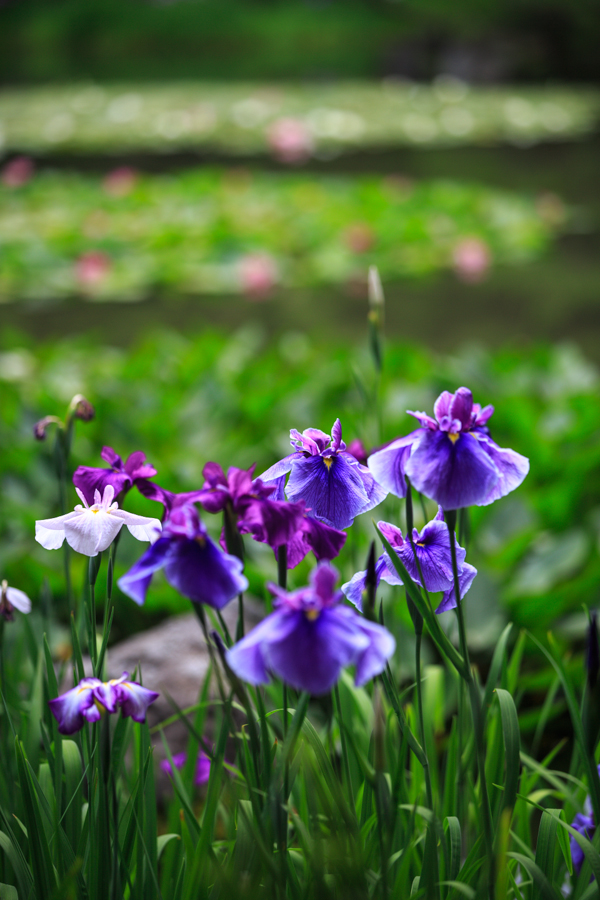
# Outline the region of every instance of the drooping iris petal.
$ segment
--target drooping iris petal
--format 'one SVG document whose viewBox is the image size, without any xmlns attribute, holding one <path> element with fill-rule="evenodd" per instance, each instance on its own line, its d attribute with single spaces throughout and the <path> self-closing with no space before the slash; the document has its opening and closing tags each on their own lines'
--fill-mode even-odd
<svg viewBox="0 0 600 900">
<path fill-rule="evenodd" d="M 355 661 L 356 667 L 355 682 L 357 686 L 362 686 L 385 669 L 387 661 L 394 653 L 396 644 L 395 640 L 389 631 L 361 616 L 359 620 L 359 626 L 363 634 L 367 639 L 367 645 L 359 654 Z"/>
<path fill-rule="evenodd" d="M 286 492 L 289 500 L 293 502 L 303 499 L 313 515 L 332 527 L 342 529 L 350 526 L 356 516 L 370 503 L 357 467 L 352 465 L 341 455 L 324 458 L 319 455 L 307 458 L 293 468 L 288 481 Z"/>
<path fill-rule="evenodd" d="M 157 692 L 150 690 L 135 682 L 125 680 L 116 683 L 115 688 L 123 717 L 130 717 L 135 721 L 140 723 L 145 722 L 148 706 L 157 699 L 159 695 Z"/>
<path fill-rule="evenodd" d="M 58 729 L 61 734 L 69 735 L 81 730 L 86 720 L 90 720 L 88 711 L 94 706 L 94 698 L 93 691 L 95 687 L 102 684 L 97 678 L 87 678 L 82 680 L 80 684 L 56 698 L 49 701 L 51 711 L 58 723 Z M 96 709 L 98 719 L 101 714 Z"/>
<path fill-rule="evenodd" d="M 120 590 L 140 605 L 143 605 L 154 573 L 163 567 L 172 549 L 172 544 L 168 539 L 163 537 L 154 543 L 134 565 L 128 572 L 119 579 L 118 584 Z"/>
<path fill-rule="evenodd" d="M 462 569 L 459 573 L 459 586 L 461 601 L 471 586 L 474 579 L 477 574 L 477 570 L 471 565 L 464 563 Z M 452 582 L 452 586 L 445 591 L 441 602 L 435 611 L 438 614 L 453 609 L 457 606 L 454 582 Z"/>
<path fill-rule="evenodd" d="M 114 487 L 115 496 L 125 489 L 129 489 L 140 479 L 147 479 L 157 475 L 156 469 L 145 462 L 145 454 L 141 451 L 136 451 L 130 455 L 124 465 L 121 457 L 110 447 L 106 446 L 102 449 L 101 456 L 110 465 L 110 469 L 82 466 L 78 467 L 73 476 L 73 483 L 84 495 L 87 503 L 91 505 L 94 501 L 94 494 L 97 489 L 102 495 L 107 485 Z"/>
<path fill-rule="evenodd" d="M 405 474 L 405 468 L 414 443 L 422 434 L 422 430 L 418 429 L 403 437 L 395 440 L 386 446 L 370 455 L 367 462 L 368 468 L 377 482 L 387 491 L 401 498 L 405 497 L 407 489 Z"/>
<path fill-rule="evenodd" d="M 469 433 L 459 434 L 454 441 L 446 431 L 424 431 L 405 466 L 405 472 L 416 489 L 435 500 L 444 510 L 451 510 L 471 505 L 479 505 L 498 482 L 500 475 L 496 466 L 490 457 L 482 448 L 477 438 Z"/>
<path fill-rule="evenodd" d="M 75 511 L 55 518 L 36 521 L 35 530 L 35 539 L 39 543 L 46 549 L 59 549 L 65 541 L 65 523 L 78 515 Z"/>
<path fill-rule="evenodd" d="M 31 600 L 23 591 L 9 586 L 6 590 L 6 595 L 8 600 L 14 608 L 21 612 L 26 614 L 31 611 Z"/>
<path fill-rule="evenodd" d="M 209 537 L 205 536 L 194 540 L 184 539 L 176 541 L 164 564 L 165 576 L 171 585 L 184 595 L 194 602 L 205 603 L 215 608 L 220 609 L 236 596 L 247 589 L 249 580 L 242 574 L 243 563 L 235 556 L 222 552 Z"/>
<path fill-rule="evenodd" d="M 515 451 L 507 448 L 501 448 L 488 436 L 477 432 L 477 437 L 482 447 L 487 453 L 499 473 L 499 480 L 489 491 L 480 505 L 488 505 L 509 493 L 521 484 L 529 471 L 530 464 L 528 459 Z"/>
<path fill-rule="evenodd" d="M 341 589 L 346 597 L 358 610 L 363 611 L 362 599 L 366 586 L 367 570 L 355 574 L 350 581 L 342 585 Z M 393 568 L 389 568 L 383 555 L 376 562 L 375 567 L 376 585 L 379 585 L 380 580 L 384 580 L 391 585 L 402 585 L 403 583 Z"/>
<path fill-rule="evenodd" d="M 259 684 L 268 683 L 270 662 L 269 651 L 270 646 L 286 640 L 293 633 L 297 623 L 293 615 L 283 616 L 274 613 L 268 616 L 242 639 L 227 651 L 226 658 L 228 665 L 240 679 L 251 684 Z"/>
</svg>

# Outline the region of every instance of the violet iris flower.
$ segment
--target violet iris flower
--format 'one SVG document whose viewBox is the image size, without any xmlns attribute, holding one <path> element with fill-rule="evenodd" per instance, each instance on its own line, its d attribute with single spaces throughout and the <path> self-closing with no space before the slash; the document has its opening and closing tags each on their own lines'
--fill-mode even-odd
<svg viewBox="0 0 600 900">
<path fill-rule="evenodd" d="M 248 587 L 248 580 L 242 573 L 243 564 L 238 558 L 221 551 L 209 536 L 194 507 L 190 504 L 173 508 L 163 524 L 162 535 L 126 574 L 119 579 L 118 584 L 121 590 L 139 604 L 143 604 L 154 573 L 160 569 L 164 569 L 167 581 L 184 596 L 197 603 L 204 603 L 219 609 Z"/>
<path fill-rule="evenodd" d="M 253 479 L 254 465 L 247 470 L 230 467 L 226 477 L 221 467 L 217 463 L 209 462 L 204 467 L 203 474 L 206 479 L 199 500 L 205 510 L 211 513 L 218 513 L 229 506 L 236 518 L 240 534 L 252 534 L 257 541 L 269 544 L 275 552 L 279 546 L 289 543 L 302 528 L 305 509 L 304 504 L 287 502 L 272 498 L 277 486 L 264 484 L 260 478 Z"/>
<path fill-rule="evenodd" d="M 369 457 L 368 466 L 375 479 L 388 491 L 399 497 L 406 497 L 406 475 L 416 489 L 434 500 L 445 510 L 452 510 L 472 505 L 485 506 L 506 495 L 520 485 L 529 471 L 529 460 L 510 449 L 501 448 L 490 438 L 487 423 L 494 410 L 492 406 L 482 407 L 473 403 L 471 391 L 463 386 L 453 394 L 446 391 L 439 396 L 434 405 L 435 419 L 422 412 L 408 412 L 420 421 L 421 428 L 395 440 Z"/>
<path fill-rule="evenodd" d="M 277 488 L 276 499 L 283 499 L 286 474 L 291 473 L 284 494 L 291 501 L 304 500 L 311 516 L 336 529 L 343 529 L 351 526 L 356 516 L 373 508 L 384 499 L 388 491 L 377 482 L 367 467 L 362 465 L 346 448 L 346 444 L 342 440 L 342 427 L 338 418 L 333 426 L 331 436 L 317 429 L 309 428 L 300 434 L 295 428 L 290 431 L 291 442 L 294 452 L 271 467 L 260 476 L 263 481 L 274 484 Z"/>
<path fill-rule="evenodd" d="M 587 795 L 584 805 L 584 812 L 576 814 L 571 826 L 574 829 L 589 840 L 593 839 L 596 827 L 591 804 L 590 797 Z M 570 835 L 570 842 L 571 856 L 575 873 L 579 874 L 584 861 L 584 852 L 578 843 L 574 836 Z M 597 769 L 600 776 L 600 764 Z"/>
<path fill-rule="evenodd" d="M 95 722 L 99 720 L 103 712 L 114 713 L 120 706 L 123 717 L 129 717 L 138 722 L 145 722 L 147 707 L 158 698 L 159 694 L 144 687 L 136 682 L 129 681 L 128 673 L 124 672 L 121 678 L 103 682 L 94 677 L 83 678 L 78 685 L 55 699 L 48 701 L 51 711 L 58 723 L 58 729 L 61 734 L 70 735 L 80 730 L 86 722 Z"/>
<path fill-rule="evenodd" d="M 203 750 L 199 750 L 195 772 L 194 783 L 197 787 L 208 782 L 210 776 L 211 760 Z M 172 756 L 173 763 L 176 769 L 182 769 L 187 761 L 187 753 L 183 751 Z M 171 763 L 167 758 L 160 762 L 160 769 L 169 775 L 173 774 Z"/>
<path fill-rule="evenodd" d="M 76 469 L 73 478 L 73 484 L 84 494 L 88 504 L 92 504 L 96 490 L 103 494 L 105 487 L 109 484 L 113 485 L 115 496 L 123 491 L 127 491 L 140 479 L 149 479 L 157 474 L 154 467 L 145 463 L 145 454 L 139 450 L 131 454 L 124 464 L 121 458 L 111 447 L 106 446 L 102 448 L 101 457 L 109 463 L 110 469 L 103 468 L 80 466 Z"/>
<path fill-rule="evenodd" d="M 426 524 L 420 533 L 413 528 L 413 539 L 419 567 L 409 540 L 404 538 L 400 529 L 390 523 L 379 522 L 378 527 L 397 554 L 415 583 L 423 587 L 421 572 L 426 590 L 432 593 L 443 591 L 443 598 L 435 611 L 439 614 L 457 607 L 454 583 L 449 532 L 440 509 L 435 519 Z M 469 589 L 477 573 L 476 569 L 465 562 L 466 551 L 457 544 L 456 551 L 460 595 L 462 599 Z M 387 552 L 383 552 L 375 564 L 376 584 L 383 580 L 391 585 L 403 585 L 401 580 Z M 346 596 L 358 609 L 362 611 L 362 597 L 365 587 L 367 571 L 357 573 L 348 583 L 342 585 L 342 590 Z"/>
<path fill-rule="evenodd" d="M 226 662 L 239 678 L 251 684 L 267 683 L 272 673 L 293 688 L 318 695 L 328 692 L 338 680 L 343 666 L 356 665 L 355 682 L 359 687 L 382 671 L 395 648 L 395 639 L 384 627 L 366 619 L 347 606 L 341 605 L 342 592 L 335 588 L 339 573 L 327 563 L 322 563 L 310 574 L 310 585 L 290 594 L 273 584 L 267 585 L 275 597 L 275 610 L 245 637 L 226 652 Z"/>
<path fill-rule="evenodd" d="M 305 510 L 298 530 L 286 544 L 287 550 L 287 569 L 293 569 L 303 560 L 308 553 L 312 551 L 317 561 L 326 560 L 330 561 L 338 556 L 346 541 L 347 533 L 334 528 L 311 516 L 310 511 L 306 509 L 305 504 L 302 502 L 294 505 L 302 506 Z M 260 540 L 259 536 L 255 534 L 254 540 Z"/>
<path fill-rule="evenodd" d="M 59 549 L 65 540 L 74 550 L 86 556 L 93 557 L 109 547 L 124 524 L 133 536 L 140 541 L 155 541 L 161 530 L 161 523 L 157 519 L 133 514 L 119 508 L 118 503 L 113 501 L 115 491 L 112 484 L 106 484 L 102 498 L 99 491 L 95 490 L 94 503 L 89 507 L 85 495 L 77 487 L 76 490 L 83 504 L 78 504 L 73 511 L 65 515 L 50 519 L 36 521 L 35 538 L 45 549 Z"/>
</svg>

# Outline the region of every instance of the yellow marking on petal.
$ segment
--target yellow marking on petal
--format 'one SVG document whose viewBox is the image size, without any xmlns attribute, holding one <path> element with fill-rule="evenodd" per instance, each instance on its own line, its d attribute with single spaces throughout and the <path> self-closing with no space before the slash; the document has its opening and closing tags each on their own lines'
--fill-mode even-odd
<svg viewBox="0 0 600 900">
<path fill-rule="evenodd" d="M 199 545 L 203 549 L 206 544 L 206 540 L 205 538 L 201 536 L 196 536 L 195 540 Z"/>
<path fill-rule="evenodd" d="M 96 514 L 100 511 L 97 509 L 93 509 L 93 507 L 90 511 L 95 514 Z"/>
<path fill-rule="evenodd" d="M 314 609 L 310 609 L 312 610 L 307 610 L 305 613 L 306 618 L 310 621 L 314 621 L 319 618 L 320 612 L 321 611 Z"/>
<path fill-rule="evenodd" d="M 454 445 L 459 438 L 461 433 L 456 433 L 448 432 L 448 436 Z"/>
<path fill-rule="evenodd" d="M 425 544 L 421 542 L 417 542 L 416 546 L 423 547 L 425 547 Z"/>
<path fill-rule="evenodd" d="M 323 457 L 323 460 L 327 468 L 330 469 L 331 466 L 333 461 L 333 457 L 329 456 L 330 457 Z"/>
</svg>

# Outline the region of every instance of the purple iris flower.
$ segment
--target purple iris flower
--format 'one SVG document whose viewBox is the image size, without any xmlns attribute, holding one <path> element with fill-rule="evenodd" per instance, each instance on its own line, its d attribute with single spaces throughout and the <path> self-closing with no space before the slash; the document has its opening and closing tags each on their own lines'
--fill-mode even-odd
<svg viewBox="0 0 600 900">
<path fill-rule="evenodd" d="M 400 529 L 390 523 L 379 522 L 378 527 L 397 554 L 415 583 L 424 587 L 431 593 L 443 591 L 443 598 L 436 610 L 438 614 L 457 607 L 453 575 L 449 532 L 440 510 L 435 518 L 424 526 L 421 532 L 413 528 L 413 539 L 419 566 L 409 540 L 404 538 Z M 476 569 L 465 562 L 466 551 L 457 544 L 456 551 L 461 600 L 469 589 L 477 573 Z M 386 551 L 377 560 L 375 570 L 377 586 L 381 579 L 391 585 L 402 585 L 401 579 Z M 346 596 L 358 609 L 362 610 L 362 597 L 365 587 L 367 571 L 356 573 L 351 581 L 341 586 Z"/>
<path fill-rule="evenodd" d="M 304 503 L 301 503 L 305 511 L 299 529 L 287 544 L 287 569 L 294 569 L 303 559 L 311 550 L 318 561 L 326 560 L 330 561 L 338 556 L 346 541 L 347 536 L 346 532 L 334 528 L 311 516 Z M 255 536 L 255 541 L 260 539 Z"/>
<path fill-rule="evenodd" d="M 204 603 L 219 609 L 248 587 L 248 580 L 242 573 L 243 564 L 238 558 L 221 551 L 209 536 L 194 507 L 189 504 L 174 507 L 164 521 L 161 536 L 126 574 L 120 578 L 118 584 L 121 590 L 139 604 L 143 604 L 154 573 L 160 569 L 164 569 L 167 581 L 184 596 L 197 603 Z"/>
<path fill-rule="evenodd" d="M 595 830 L 595 825 L 588 798 L 586 805 L 586 812 L 576 814 L 571 826 L 582 835 L 592 841 Z M 579 874 L 584 861 L 584 852 L 573 835 L 570 835 L 570 843 L 571 855 L 574 871 Z"/>
<path fill-rule="evenodd" d="M 288 544 L 302 528 L 305 509 L 304 504 L 288 502 L 271 497 L 276 491 L 275 485 L 266 485 L 260 478 L 253 479 L 254 465 L 247 470 L 230 467 L 226 477 L 221 467 L 217 463 L 208 462 L 203 469 L 205 480 L 199 501 L 207 512 L 216 513 L 229 507 L 237 519 L 237 526 L 241 534 L 252 534 L 257 541 L 269 544 L 275 550 L 283 544 Z M 224 538 L 220 541 L 224 546 Z"/>
<path fill-rule="evenodd" d="M 211 761 L 204 751 L 200 750 L 198 754 L 194 780 L 195 786 L 200 786 L 208 782 L 210 775 Z M 172 756 L 173 763 L 176 769 L 182 769 L 187 761 L 187 753 L 183 751 Z M 167 775 L 172 775 L 173 771 L 170 760 L 166 759 L 160 762 L 160 767 Z"/>
<path fill-rule="evenodd" d="M 529 471 L 529 460 L 510 449 L 501 448 L 490 438 L 487 423 L 494 410 L 492 406 L 482 407 L 473 403 L 471 391 L 463 386 L 453 394 L 446 391 L 439 396 L 434 405 L 435 419 L 422 412 L 408 412 L 420 421 L 421 428 L 395 440 L 369 457 L 368 466 L 375 479 L 388 491 L 400 497 L 406 496 L 406 475 L 417 490 L 436 501 L 444 510 L 452 510 L 472 505 L 485 506 L 506 495 L 520 485 Z"/>
<path fill-rule="evenodd" d="M 341 604 L 342 592 L 335 589 L 338 578 L 338 572 L 327 563 L 321 563 L 311 574 L 309 586 L 290 593 L 270 583 L 268 588 L 275 596 L 275 610 L 243 639 L 226 652 L 226 661 L 235 674 L 241 679 L 252 684 L 267 683 L 271 673 L 294 688 L 318 695 L 328 692 L 338 680 L 343 666 L 356 665 L 355 684 L 362 685 L 382 671 L 395 648 L 395 639 L 385 628 L 364 618 L 348 607 Z"/>
<path fill-rule="evenodd" d="M 342 440 L 342 427 L 338 418 L 333 426 L 331 436 L 317 429 L 309 428 L 300 434 L 295 428 L 290 431 L 291 442 L 294 452 L 271 467 L 260 476 L 263 481 L 274 484 L 277 488 L 276 499 L 283 500 L 286 474 L 291 473 L 284 494 L 291 501 L 304 500 L 311 516 L 336 529 L 343 529 L 351 526 L 356 516 L 373 508 L 384 499 L 388 491 L 379 485 L 367 467 L 362 465 L 346 448 L 346 444 Z"/>
<path fill-rule="evenodd" d="M 145 454 L 141 451 L 137 451 L 131 454 L 124 464 L 121 458 L 112 448 L 106 446 L 102 448 L 101 457 L 109 463 L 110 469 L 102 468 L 79 466 L 73 476 L 73 483 L 84 495 L 88 504 L 93 504 L 96 489 L 102 494 L 107 484 L 113 485 L 115 497 L 123 491 L 128 491 L 138 480 L 151 478 L 157 474 L 153 466 L 145 463 Z"/>
<path fill-rule="evenodd" d="M 123 717 L 132 717 L 136 722 L 145 722 L 147 707 L 158 698 L 159 694 L 144 687 L 136 682 L 129 681 L 128 673 L 124 672 L 121 678 L 103 682 L 94 677 L 85 678 L 75 687 L 55 699 L 48 701 L 51 711 L 58 723 L 58 729 L 61 734 L 70 735 L 80 730 L 86 722 L 95 722 L 99 720 L 103 712 L 114 713 L 120 706 Z"/>
</svg>

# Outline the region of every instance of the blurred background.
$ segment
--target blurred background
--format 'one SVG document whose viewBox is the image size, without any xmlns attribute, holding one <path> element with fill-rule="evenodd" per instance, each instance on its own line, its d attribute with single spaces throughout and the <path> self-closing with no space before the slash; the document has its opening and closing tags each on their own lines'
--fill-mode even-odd
<svg viewBox="0 0 600 900">
<path fill-rule="evenodd" d="M 470 558 L 480 570 L 469 608 L 473 644 L 484 659 L 508 618 L 541 633 L 555 623 L 565 645 L 582 640 L 586 620 L 582 604 L 594 605 L 600 585 L 600 498 L 597 367 L 600 362 L 600 138 L 600 20 L 593 0 L 506 0 L 418 0 L 88 0 L 5 0 L 0 6 L 0 401 L 2 405 L 0 569 L 34 597 L 46 575 L 60 611 L 62 562 L 33 545 L 33 520 L 58 513 L 51 441 L 35 445 L 30 428 L 43 414 L 60 414 L 74 393 L 82 391 L 98 409 L 94 423 L 78 425 L 72 464 L 98 465 L 103 443 L 124 455 L 142 448 L 159 471 L 158 481 L 171 489 L 196 489 L 206 460 L 264 469 L 286 452 L 288 428 L 329 427 L 340 414 L 346 439 L 360 438 L 368 449 L 412 428 L 405 409 L 428 409 L 439 391 L 469 383 L 478 401 L 497 406 L 493 436 L 532 458 L 532 473 L 518 494 L 475 514 Z M 385 356 L 381 381 L 373 368 L 367 342 L 367 271 L 377 264 L 386 294 Z M 360 524 L 339 563 L 347 578 L 364 564 L 371 523 Z M 114 632 L 120 637 L 155 620 L 124 599 Z M 149 605 L 155 616 L 187 608 L 169 587 L 158 580 Z M 257 548 L 250 551 L 251 588 L 260 595 L 265 574 L 273 578 L 273 560 Z M 123 536 L 121 566 L 134 562 L 136 548 Z M 132 509 L 157 514 L 150 501 L 131 495 Z M 389 500 L 380 517 L 397 518 L 398 506 Z M 375 391 L 384 411 L 382 429 L 375 414 Z M 409 623 L 398 610 L 398 634 Z"/>
</svg>

